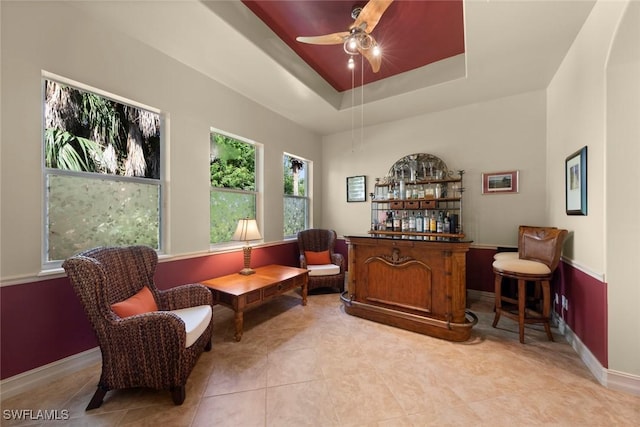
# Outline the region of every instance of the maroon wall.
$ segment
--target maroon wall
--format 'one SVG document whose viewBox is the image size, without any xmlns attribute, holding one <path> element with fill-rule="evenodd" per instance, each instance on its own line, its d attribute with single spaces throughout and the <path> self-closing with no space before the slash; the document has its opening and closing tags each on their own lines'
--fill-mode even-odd
<svg viewBox="0 0 640 427">
<path fill-rule="evenodd" d="M 67 278 L 59 278 L 0 288 L 0 377 L 4 379 L 39 367 L 92 348 L 97 345 L 93 332 Z M 562 262 L 554 279 L 554 289 L 569 299 L 569 310 L 563 313 L 559 311 L 568 325 L 604 367 L 608 367 L 607 352 L 607 299 L 606 284 Z M 165 289 L 186 283 L 192 283 L 238 271 L 244 266 L 242 250 L 229 253 L 208 255 L 187 259 L 159 263 L 155 277 L 158 288 Z M 491 265 L 495 250 L 472 248 L 467 255 L 467 288 L 475 290 L 493 292 L 493 277 Z M 255 267 L 274 263 L 295 266 L 298 262 L 297 241 L 291 241 L 283 244 L 253 249 L 251 266 Z M 337 240 L 336 251 L 347 257 L 347 247 L 344 240 Z"/>
<path fill-rule="evenodd" d="M 495 250 L 471 248 L 467 255 L 466 264 L 467 268 L 466 273 L 466 287 L 473 290 L 489 292 L 494 292 L 494 278 L 492 266 L 493 257 L 496 252 Z"/>
<path fill-rule="evenodd" d="M 78 300 L 67 278 L 64 277 L 24 284 L 0 287 L 0 378 L 5 379 L 95 347 L 97 343 L 94 333 Z M 234 252 L 202 256 L 183 260 L 160 262 L 157 268 L 155 278 L 158 288 L 165 289 L 186 283 L 193 283 L 239 271 L 243 266 L 243 251 L 239 250 Z M 298 254 L 297 241 L 252 250 L 252 267 L 270 264 L 277 264 L 298 266 Z"/>
<path fill-rule="evenodd" d="M 18 374 L 92 348 L 97 345 L 96 338 L 83 310 L 66 277 L 19 285 L 0 287 L 0 345 L 2 350 L 0 356 L 0 371 L 2 379 Z"/>
<path fill-rule="evenodd" d="M 559 306 L 556 310 L 574 333 L 598 360 L 604 368 L 608 368 L 608 315 L 607 284 L 567 264 L 561 262 L 556 273 L 557 282 L 556 291 L 560 295 L 565 295 L 568 300 L 568 310 L 564 311 Z"/>
</svg>

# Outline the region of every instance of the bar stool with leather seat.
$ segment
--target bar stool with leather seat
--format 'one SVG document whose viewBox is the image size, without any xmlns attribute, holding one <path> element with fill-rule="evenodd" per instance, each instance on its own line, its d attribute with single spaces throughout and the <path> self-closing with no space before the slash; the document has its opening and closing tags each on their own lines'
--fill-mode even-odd
<svg viewBox="0 0 640 427">
<path fill-rule="evenodd" d="M 535 227 L 523 225 L 520 225 L 518 231 L 518 247 L 514 250 L 504 251 L 498 251 L 493 257 L 494 261 L 498 260 L 515 259 L 520 259 L 519 250 L 521 245 L 520 241 L 523 235 L 522 230 L 526 228 L 535 228 Z M 517 294 L 517 281 L 511 280 L 504 281 L 503 279 L 502 295 L 515 297 Z M 537 286 L 535 291 L 539 291 L 539 286 Z M 548 227 L 551 228 L 558 228 L 556 227 Z"/>
<path fill-rule="evenodd" d="M 502 315 L 517 321 L 519 326 L 519 341 L 524 344 L 524 324 L 543 323 L 548 339 L 553 342 L 553 338 L 550 328 L 550 313 L 551 309 L 550 284 L 553 274 L 559 263 L 564 241 L 568 233 L 567 230 L 549 227 L 519 226 L 519 258 L 507 257 L 493 261 L 493 269 L 495 276 L 495 315 L 493 323 L 494 328 Z M 517 299 L 502 294 L 502 284 L 503 278 L 509 278 L 517 280 Z M 527 284 L 534 285 L 533 295 L 538 301 L 535 307 L 527 303 Z"/>
</svg>

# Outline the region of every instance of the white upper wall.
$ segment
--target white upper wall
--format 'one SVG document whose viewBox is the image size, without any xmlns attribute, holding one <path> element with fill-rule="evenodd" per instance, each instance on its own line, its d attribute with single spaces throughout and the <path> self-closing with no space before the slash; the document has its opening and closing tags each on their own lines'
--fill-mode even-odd
<svg viewBox="0 0 640 427">
<path fill-rule="evenodd" d="M 466 236 L 478 245 L 517 246 L 517 229 L 520 224 L 545 225 L 546 200 L 545 196 L 546 172 L 545 140 L 546 136 L 545 91 L 535 91 L 378 125 L 365 128 L 361 139 L 361 131 L 339 133 L 324 138 L 323 162 L 324 185 L 322 189 L 325 203 L 322 210 L 323 224 L 335 228 L 338 233 L 344 235 L 366 233 L 370 226 L 370 203 L 346 203 L 345 178 L 351 175 L 367 175 L 368 192 L 372 191 L 376 177 L 384 177 L 396 160 L 413 153 L 429 153 L 441 158 L 451 170 L 464 169 L 463 224 Z M 520 190 L 518 194 L 481 195 L 481 173 L 518 170 L 520 174 Z"/>
<path fill-rule="evenodd" d="M 640 248 L 637 243 L 640 238 L 640 225 L 637 213 L 640 209 L 640 168 L 626 166 L 630 159 L 640 159 L 640 72 L 640 2 L 632 2 L 628 6 L 616 32 L 607 64 L 607 87 L 606 180 L 606 203 L 608 215 L 606 235 L 606 270 L 609 287 L 608 300 L 612 309 L 609 314 L 609 345 L 612 350 L 609 359 L 611 367 L 622 372 L 632 372 L 640 376 L 640 358 L 632 355 L 640 355 L 640 320 L 636 314 L 640 295 Z M 630 335 L 628 331 L 636 331 L 635 337 Z"/>
<path fill-rule="evenodd" d="M 158 109 L 167 114 L 169 130 L 165 152 L 169 174 L 167 208 L 169 229 L 166 251 L 172 255 L 206 252 L 209 247 L 209 128 L 214 127 L 264 144 L 264 207 L 263 234 L 266 241 L 282 240 L 283 187 L 282 156 L 285 151 L 315 162 L 316 219 L 320 220 L 321 139 L 314 134 L 160 52 L 86 17 L 81 10 L 65 3 L 3 2 L 1 34 L 2 50 L 2 151 L 1 256 L 0 267 L 3 280 L 33 277 L 39 273 L 43 217 L 42 152 L 42 104 L 41 75 L 44 70 Z"/>
<path fill-rule="evenodd" d="M 637 315 L 637 308 L 640 301 L 640 253 L 637 242 L 640 238 L 640 228 L 637 220 L 640 207 L 639 173 L 637 167 L 628 164 L 639 158 L 640 114 L 640 3 L 633 1 L 599 1 L 593 9 L 547 90 L 547 118 L 548 132 L 547 151 L 549 184 L 547 190 L 550 209 L 548 215 L 557 225 L 573 232 L 566 245 L 564 255 L 580 268 L 605 282 L 607 287 L 608 352 L 609 370 L 640 376 L 640 319 Z M 568 216 L 564 214 L 564 162 L 566 157 L 585 145 L 588 147 L 588 216 Z"/>
<path fill-rule="evenodd" d="M 624 2 L 599 2 L 594 8 L 547 90 L 547 148 L 548 168 L 546 172 L 549 179 L 548 196 L 550 203 L 549 217 L 557 226 L 573 232 L 565 244 L 564 255 L 603 280 L 605 269 L 604 261 L 605 215 L 604 191 L 605 139 L 606 119 L 605 108 L 605 64 L 614 31 L 621 13 Z M 588 216 L 567 216 L 565 212 L 565 158 L 584 146 L 588 146 L 587 182 Z"/>
</svg>

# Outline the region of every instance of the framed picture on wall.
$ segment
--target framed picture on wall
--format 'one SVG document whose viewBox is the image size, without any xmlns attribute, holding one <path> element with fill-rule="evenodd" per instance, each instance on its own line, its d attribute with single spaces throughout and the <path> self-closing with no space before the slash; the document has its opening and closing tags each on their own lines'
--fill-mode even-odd
<svg viewBox="0 0 640 427">
<path fill-rule="evenodd" d="M 482 194 L 497 194 L 518 193 L 519 189 L 519 171 L 514 171 L 498 172 L 486 173 L 482 173 Z"/>
<path fill-rule="evenodd" d="M 366 176 L 353 176 L 351 177 L 347 177 L 346 181 L 347 189 L 347 202 L 366 202 Z"/>
<path fill-rule="evenodd" d="M 587 146 L 584 147 L 567 157 L 565 163 L 566 211 L 566 215 L 587 215 Z"/>
</svg>

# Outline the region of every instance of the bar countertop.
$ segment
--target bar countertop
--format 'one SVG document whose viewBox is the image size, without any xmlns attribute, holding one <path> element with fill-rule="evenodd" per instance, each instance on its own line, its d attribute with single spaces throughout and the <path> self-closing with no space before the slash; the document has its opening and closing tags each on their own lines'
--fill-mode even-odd
<svg viewBox="0 0 640 427">
<path fill-rule="evenodd" d="M 474 241 L 463 238 L 439 236 L 435 235 L 422 236 L 402 234 L 393 235 L 387 234 L 370 233 L 372 234 L 352 235 L 346 235 L 343 237 L 347 240 L 354 238 L 362 238 L 369 239 L 401 241 L 414 242 L 443 243 L 464 243 L 469 244 Z"/>
</svg>

